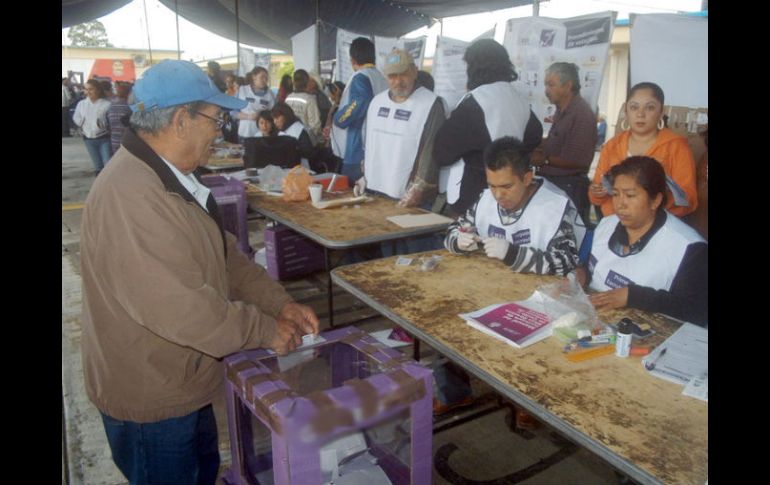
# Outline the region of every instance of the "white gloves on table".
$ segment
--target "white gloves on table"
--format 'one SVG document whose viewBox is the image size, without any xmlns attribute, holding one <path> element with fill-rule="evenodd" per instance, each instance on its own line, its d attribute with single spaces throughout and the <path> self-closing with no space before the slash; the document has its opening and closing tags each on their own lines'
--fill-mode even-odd
<svg viewBox="0 0 770 485">
<path fill-rule="evenodd" d="M 458 249 L 462 251 L 473 251 L 478 249 L 478 245 L 475 239 L 479 236 L 474 232 L 459 232 L 456 240 L 457 242 Z"/>
<path fill-rule="evenodd" d="M 495 237 L 491 237 L 483 240 L 484 250 L 488 257 L 503 260 L 507 254 L 510 244 L 507 240 L 500 238 Z"/>
<path fill-rule="evenodd" d="M 353 190 L 353 195 L 357 197 L 360 196 L 364 195 L 366 187 L 366 180 L 363 176 L 357 180 L 354 185 Z"/>
</svg>

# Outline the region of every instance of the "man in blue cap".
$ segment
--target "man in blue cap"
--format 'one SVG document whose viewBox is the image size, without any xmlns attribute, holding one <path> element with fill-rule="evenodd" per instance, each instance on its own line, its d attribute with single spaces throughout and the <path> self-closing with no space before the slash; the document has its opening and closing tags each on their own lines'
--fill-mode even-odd
<svg viewBox="0 0 770 485">
<path fill-rule="evenodd" d="M 117 152 L 92 187 L 84 207 L 81 234 L 81 264 L 83 292 L 82 353 L 87 395 L 100 411 L 114 461 L 131 483 L 176 484 L 186 483 L 215 484 L 219 465 L 218 440 L 212 401 L 222 390 L 222 357 L 242 349 L 263 347 L 284 354 L 301 344 L 301 335 L 318 332 L 319 321 L 311 308 L 297 303 L 259 267 L 236 249 L 236 237 L 224 231 L 215 199 L 192 171 L 208 160 L 209 148 L 223 126 L 222 110 L 240 110 L 246 102 L 221 93 L 201 69 L 187 61 L 165 60 L 149 69 L 135 85 L 130 125 Z"/>
</svg>

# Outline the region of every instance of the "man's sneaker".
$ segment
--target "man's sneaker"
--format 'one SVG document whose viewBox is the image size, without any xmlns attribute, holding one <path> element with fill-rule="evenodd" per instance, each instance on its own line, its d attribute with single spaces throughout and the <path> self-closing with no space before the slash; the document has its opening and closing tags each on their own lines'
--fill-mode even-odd
<svg viewBox="0 0 770 485">
<path fill-rule="evenodd" d="M 441 403 L 438 399 L 434 398 L 433 401 L 433 415 L 437 417 L 445 414 L 455 409 L 472 405 L 475 401 L 474 396 L 469 396 L 461 400 L 453 403 L 445 404 Z"/>
</svg>

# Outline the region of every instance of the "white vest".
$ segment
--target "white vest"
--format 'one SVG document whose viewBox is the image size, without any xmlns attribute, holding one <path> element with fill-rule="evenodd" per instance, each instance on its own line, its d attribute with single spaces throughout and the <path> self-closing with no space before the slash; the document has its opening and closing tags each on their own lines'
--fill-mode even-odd
<svg viewBox="0 0 770 485">
<path fill-rule="evenodd" d="M 669 291 L 688 246 L 694 242 L 706 242 L 696 231 L 668 212 L 665 222 L 647 243 L 641 252 L 624 256 L 616 254 L 609 248 L 609 240 L 619 222 L 619 218 L 614 214 L 603 218 L 595 229 L 588 269 L 592 276 L 590 288 L 599 291 L 625 287 L 634 284 L 658 290 Z"/>
<path fill-rule="evenodd" d="M 467 93 L 460 102 L 469 96 L 473 96 L 484 114 L 485 124 L 492 141 L 504 136 L 513 136 L 522 140 L 530 114 L 529 103 L 515 89 L 512 83 L 501 81 L 488 84 L 484 84 Z M 462 158 L 450 166 L 441 168 L 438 192 L 447 192 L 447 203 L 452 204 L 458 200 L 460 192 L 460 186 L 464 170 L 465 163 Z"/>
<path fill-rule="evenodd" d="M 529 247 L 545 251 L 558 230 L 568 205 L 574 205 L 566 194 L 559 188 L 549 181 L 538 177 L 534 178 L 543 182 L 527 203 L 521 216 L 516 222 L 508 225 L 503 224 L 500 217 L 498 204 L 490 189 L 485 189 L 480 198 L 476 210 L 475 225 L 481 238 L 494 237 L 503 238 L 512 243 L 520 246 Z M 579 251 L 585 235 L 585 228 L 578 214 L 573 227 Z"/>
<path fill-rule="evenodd" d="M 239 99 L 246 100 L 249 104 L 240 112 L 251 114 L 258 113 L 263 110 L 268 109 L 272 109 L 275 103 L 275 97 L 270 88 L 268 87 L 265 94 L 261 97 L 256 95 L 250 86 L 240 86 L 237 96 Z M 261 137 L 262 133 L 258 128 L 257 121 L 253 120 L 239 120 L 238 129 L 238 135 L 245 138 L 254 137 Z"/>
<path fill-rule="evenodd" d="M 350 87 L 355 76 L 358 75 L 364 75 L 369 79 L 375 96 L 383 91 L 388 89 L 388 83 L 384 76 L 374 67 L 365 67 L 353 73 L 344 89 L 339 105 L 341 107 L 346 106 L 350 99 Z M 330 137 L 332 150 L 335 155 L 343 159 L 345 155 L 347 140 L 347 129 L 341 128 L 332 123 L 332 128 Z M 365 122 L 362 130 L 365 131 Z"/>
<path fill-rule="evenodd" d="M 278 134 L 284 134 L 292 137 L 298 140 L 301 135 L 303 131 L 306 131 L 304 126 L 301 121 L 297 120 L 287 129 Z M 310 166 L 308 160 L 305 158 L 301 158 L 301 165 L 308 170 L 310 170 Z"/>
<path fill-rule="evenodd" d="M 391 100 L 388 91 L 376 95 L 371 102 L 367 111 L 365 163 L 364 168 L 368 188 L 384 193 L 399 200 L 404 195 L 417 155 L 422 134 L 431 109 L 437 97 L 434 93 L 423 87 L 418 87 L 403 103 L 397 103 Z"/>
</svg>

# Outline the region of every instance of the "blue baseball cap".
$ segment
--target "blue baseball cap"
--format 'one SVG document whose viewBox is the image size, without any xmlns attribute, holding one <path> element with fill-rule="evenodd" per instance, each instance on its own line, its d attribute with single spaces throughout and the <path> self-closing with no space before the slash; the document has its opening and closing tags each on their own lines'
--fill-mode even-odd
<svg viewBox="0 0 770 485">
<path fill-rule="evenodd" d="M 148 69 L 136 83 L 133 90 L 135 103 L 130 106 L 133 112 L 140 111 L 158 109 L 199 101 L 208 103 L 232 110 L 241 110 L 247 106 L 247 102 L 238 98 L 224 94 L 218 89 L 200 67 L 188 61 L 166 59 Z"/>
</svg>

